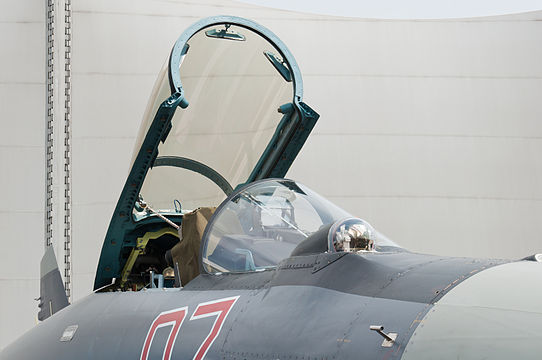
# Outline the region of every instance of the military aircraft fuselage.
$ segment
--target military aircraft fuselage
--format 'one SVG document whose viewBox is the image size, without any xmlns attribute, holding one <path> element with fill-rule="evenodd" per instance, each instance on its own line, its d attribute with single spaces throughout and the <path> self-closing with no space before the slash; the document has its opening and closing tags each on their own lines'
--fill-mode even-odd
<svg viewBox="0 0 542 360">
<path fill-rule="evenodd" d="M 1 359 L 71 359 L 75 358 L 104 359 L 336 359 L 393 359 L 410 356 L 414 358 L 435 358 L 435 352 L 421 350 L 414 344 L 438 345 L 439 358 L 480 358 L 520 351 L 527 357 L 525 350 L 540 347 L 538 343 L 525 346 L 530 335 L 542 333 L 542 325 L 531 326 L 542 317 L 540 313 L 531 314 L 530 328 L 523 330 L 527 339 L 521 339 L 522 330 L 511 332 L 510 327 L 522 327 L 524 318 L 514 318 L 511 314 L 528 314 L 528 309 L 500 308 L 488 303 L 492 316 L 486 317 L 484 306 L 459 304 L 453 305 L 438 305 L 455 292 L 458 298 L 491 296 L 491 285 L 477 287 L 478 294 L 466 293 L 460 288 L 486 273 L 489 279 L 515 278 L 519 282 L 526 271 L 537 270 L 537 276 L 541 276 L 542 264 L 531 261 L 509 263 L 505 261 L 439 257 L 401 251 L 383 254 L 319 254 L 291 257 L 282 262 L 277 269 L 248 274 L 200 275 L 183 288 L 166 288 L 137 291 L 95 293 L 64 309 L 32 330 L 2 352 Z M 432 338 L 433 333 L 414 335 L 425 322 L 450 338 Z M 383 326 L 383 332 L 396 334 L 395 341 L 387 348 L 384 337 L 369 328 L 374 325 Z M 514 299 L 519 295 L 508 292 L 514 284 L 508 282 L 499 289 L 502 298 Z M 77 328 L 68 340 L 62 338 L 69 326 Z M 508 341 L 495 341 L 496 332 Z M 445 314 L 445 320 L 433 320 L 441 313 Z M 488 323 L 501 325 L 486 331 Z M 494 342 L 492 348 L 487 348 L 487 341 Z M 463 321 L 463 328 L 453 327 Z"/>
</svg>

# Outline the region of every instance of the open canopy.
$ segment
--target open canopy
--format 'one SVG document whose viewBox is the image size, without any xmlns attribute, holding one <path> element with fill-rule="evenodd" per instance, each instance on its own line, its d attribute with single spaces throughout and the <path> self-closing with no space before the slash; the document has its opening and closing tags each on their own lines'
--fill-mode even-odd
<svg viewBox="0 0 542 360">
<path fill-rule="evenodd" d="M 184 57 L 180 69 L 180 76 L 185 98 L 190 105 L 184 110 L 176 112 L 172 120 L 172 128 L 165 142 L 158 146 L 158 156 L 144 181 L 141 194 L 148 203 L 159 209 L 173 209 L 174 198 L 180 200 L 183 208 L 192 209 L 201 206 L 217 206 L 236 185 L 246 181 L 263 153 L 283 115 L 276 110 L 281 106 L 293 102 L 293 85 L 288 65 L 283 62 L 278 50 L 264 38 L 249 29 L 229 24 L 207 26 L 192 36 L 187 43 Z M 170 86 L 167 75 L 167 69 L 163 69 L 145 119 L 146 124 L 152 122 L 157 106 L 169 97 Z M 141 132 L 137 142 L 137 152 L 144 140 L 145 133 Z"/>
<path fill-rule="evenodd" d="M 96 275 L 95 288 L 106 285 L 119 274 L 127 259 L 127 255 L 136 245 L 137 234 L 156 222 L 156 216 L 137 205 L 141 199 L 158 212 L 179 224 L 184 212 L 203 206 L 218 206 L 238 185 L 269 177 L 283 177 L 298 153 L 319 116 L 302 101 L 302 88 L 301 75 L 293 57 L 283 43 L 268 30 L 249 20 L 233 17 L 222 16 L 201 20 L 185 31 L 174 45 L 167 64 L 160 72 L 145 113 L 138 137 L 129 175 L 112 218 L 104 243 Z"/>
</svg>

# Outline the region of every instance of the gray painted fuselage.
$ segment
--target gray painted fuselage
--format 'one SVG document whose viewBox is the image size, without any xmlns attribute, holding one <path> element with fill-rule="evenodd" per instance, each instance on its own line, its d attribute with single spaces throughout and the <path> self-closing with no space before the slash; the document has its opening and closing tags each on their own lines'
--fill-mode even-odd
<svg viewBox="0 0 542 360">
<path fill-rule="evenodd" d="M 59 312 L 34 328 L 0 354 L 0 359 L 139 359 L 152 323 L 161 312 L 187 307 L 186 316 L 175 339 L 170 359 L 192 359 L 208 335 L 217 317 L 213 316 L 190 320 L 198 304 L 230 297 L 239 296 L 204 358 L 209 359 L 392 359 L 404 356 L 433 358 L 436 350 L 455 358 L 482 358 L 490 338 L 485 338 L 485 346 L 479 347 L 479 333 L 485 333 L 498 338 L 493 347 L 517 350 L 523 348 L 522 359 L 540 354 L 541 322 L 528 321 L 529 329 L 516 337 L 514 331 L 530 312 L 534 320 L 541 317 L 542 292 L 538 290 L 530 292 L 528 299 L 521 291 L 541 284 L 542 264 L 528 261 L 505 264 L 501 261 L 438 257 L 401 252 L 402 253 L 333 256 L 326 254 L 294 257 L 282 262 L 277 270 L 248 274 L 201 275 L 182 289 L 157 289 L 135 292 L 95 293 Z M 148 359 L 162 359 L 172 325 L 158 328 L 151 343 Z M 384 331 L 398 333 L 395 344 L 390 348 L 382 347 L 383 337 L 368 328 L 372 325 L 383 325 Z M 489 309 L 481 319 L 493 318 L 491 322 L 481 322 L 472 317 L 485 303 Z M 59 341 L 69 325 L 78 325 L 71 341 Z M 470 332 L 460 328 L 461 321 L 477 325 Z M 496 289 L 495 284 L 505 273 L 508 281 Z M 490 301 L 497 292 L 501 294 L 501 301 Z M 499 357 L 499 351 L 491 351 L 492 358 Z M 521 296 L 523 300 L 514 302 L 513 296 Z M 512 284 L 514 293 L 505 291 Z M 501 318 L 508 322 L 496 326 Z M 533 274 L 521 281 L 527 272 Z M 507 342 L 501 341 L 508 334 Z"/>
</svg>

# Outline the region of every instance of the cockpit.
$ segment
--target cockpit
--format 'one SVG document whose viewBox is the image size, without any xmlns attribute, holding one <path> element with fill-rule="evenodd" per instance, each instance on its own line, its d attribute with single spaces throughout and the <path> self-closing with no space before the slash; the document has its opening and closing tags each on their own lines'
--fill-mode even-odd
<svg viewBox="0 0 542 360">
<path fill-rule="evenodd" d="M 376 251 L 388 245 L 367 222 L 355 218 L 299 183 L 283 179 L 320 116 L 302 101 L 303 87 L 300 69 L 284 43 L 270 31 L 250 20 L 227 16 L 219 16 L 200 20 L 181 34 L 171 51 L 167 62 L 159 74 L 141 125 L 130 170 L 107 231 L 97 269 L 94 289 L 125 290 L 140 290 L 153 285 L 155 276 L 168 286 L 186 284 L 201 273 L 234 273 L 257 272 L 273 269 L 284 259 L 313 253 L 345 251 L 350 252 Z"/>
<path fill-rule="evenodd" d="M 233 194 L 220 205 L 208 225 L 202 240 L 202 261 L 204 270 L 209 273 L 240 272 L 261 271 L 274 268 L 283 260 L 292 256 L 299 256 L 323 252 L 366 252 L 382 251 L 389 247 L 398 247 L 394 243 L 377 233 L 367 222 L 353 217 L 348 213 L 301 184 L 291 180 L 281 179 L 269 179 L 250 184 Z"/>
<path fill-rule="evenodd" d="M 183 213 L 180 227 L 162 214 L 152 229 L 139 238 L 136 246 L 131 251 L 118 283 L 106 290 L 140 290 L 150 287 L 171 288 L 184 286 L 201 274 L 254 273 L 276 269 L 284 260 L 305 256 L 336 253 L 371 254 L 402 251 L 400 247 L 377 231 L 366 221 L 356 218 L 299 182 L 286 179 L 264 179 L 243 186 L 234 191 L 217 207 L 202 207 Z"/>
</svg>

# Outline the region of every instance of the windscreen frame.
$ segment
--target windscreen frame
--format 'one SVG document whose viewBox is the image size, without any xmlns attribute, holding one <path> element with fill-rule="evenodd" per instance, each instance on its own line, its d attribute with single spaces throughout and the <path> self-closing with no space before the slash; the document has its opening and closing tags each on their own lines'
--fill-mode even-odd
<svg viewBox="0 0 542 360">
<path fill-rule="evenodd" d="M 290 182 L 296 185 L 303 185 L 293 180 L 284 178 L 267 178 L 259 180 L 244 185 L 244 186 L 239 187 L 226 198 L 217 208 L 209 220 L 203 234 L 200 245 L 198 261 L 199 263 L 199 270 L 200 274 L 215 275 L 219 273 L 209 272 L 204 264 L 204 259 L 208 244 L 210 234 L 217 219 L 221 215 L 222 211 L 231 201 L 233 199 L 251 188 L 259 186 L 263 183 L 270 182 L 268 183 L 279 182 L 277 183 L 286 182 Z M 305 186 L 305 188 L 318 197 L 320 197 L 317 202 L 324 200 L 337 208 L 335 209 L 344 213 L 344 216 L 352 217 L 353 216 L 343 209 L 330 202 L 325 198 Z M 245 274 L 251 272 L 242 272 L 228 271 L 227 274 Z M 331 218 L 330 225 L 340 218 L 339 217 L 335 219 Z M 266 270 L 275 270 L 276 266 L 267 268 Z M 327 219 L 321 218 L 322 222 L 323 222 Z M 319 212 L 317 215 L 322 216 Z"/>
</svg>

